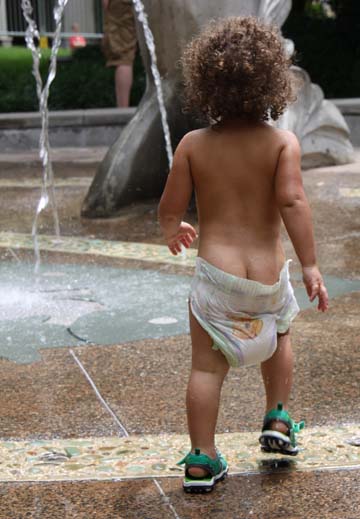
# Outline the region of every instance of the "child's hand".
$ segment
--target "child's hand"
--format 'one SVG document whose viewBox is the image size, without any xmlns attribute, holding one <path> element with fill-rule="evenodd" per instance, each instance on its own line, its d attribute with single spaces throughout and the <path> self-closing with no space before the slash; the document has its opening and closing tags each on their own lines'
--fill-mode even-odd
<svg viewBox="0 0 360 519">
<path fill-rule="evenodd" d="M 181 245 L 187 248 L 189 248 L 191 244 L 197 237 L 196 231 L 193 226 L 185 222 L 181 222 L 177 231 L 176 234 L 166 238 L 167 244 L 172 254 L 176 255 L 181 252 Z"/>
<path fill-rule="evenodd" d="M 315 265 L 310 267 L 303 267 L 303 281 L 308 295 L 311 302 L 318 296 L 318 306 L 317 308 L 323 312 L 328 309 L 328 294 L 318 267 Z"/>
</svg>

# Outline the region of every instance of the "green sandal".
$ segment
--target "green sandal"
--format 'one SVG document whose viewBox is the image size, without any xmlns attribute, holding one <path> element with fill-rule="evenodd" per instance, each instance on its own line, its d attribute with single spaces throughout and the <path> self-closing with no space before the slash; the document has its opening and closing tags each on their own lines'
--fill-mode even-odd
<svg viewBox="0 0 360 519">
<path fill-rule="evenodd" d="M 196 448 L 194 454 L 190 452 L 183 459 L 176 464 L 179 465 L 185 464 L 185 477 L 183 481 L 183 487 L 185 492 L 194 493 L 203 493 L 212 491 L 216 483 L 224 479 L 228 471 L 228 466 L 224 457 L 217 450 L 217 456 L 215 460 L 205 454 L 201 454 L 199 449 Z M 199 478 L 194 477 L 189 474 L 189 469 L 197 467 L 207 471 L 208 474 L 205 477 Z"/>
<path fill-rule="evenodd" d="M 278 403 L 277 409 L 273 409 L 267 413 L 265 417 L 261 435 L 259 439 L 262 451 L 267 452 L 277 453 L 294 456 L 298 454 L 299 450 L 296 441 L 296 433 L 299 433 L 305 426 L 305 422 L 303 421 L 296 423 L 291 419 L 287 411 L 283 409 L 283 403 Z M 284 423 L 288 428 L 288 433 L 286 434 L 273 430 L 270 427 L 272 422 L 277 421 Z"/>
</svg>

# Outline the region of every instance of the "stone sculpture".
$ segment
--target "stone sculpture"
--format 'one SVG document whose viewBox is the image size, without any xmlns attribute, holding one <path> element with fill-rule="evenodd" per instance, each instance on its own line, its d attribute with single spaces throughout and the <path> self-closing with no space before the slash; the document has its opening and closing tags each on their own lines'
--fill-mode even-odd
<svg viewBox="0 0 360 519">
<path fill-rule="evenodd" d="M 353 161 L 353 148 L 350 141 L 350 131 L 342 115 L 334 103 L 324 99 L 324 95 L 320 87 L 312 83 L 308 74 L 302 69 L 298 67 L 292 67 L 293 72 L 301 87 L 297 94 L 297 101 L 288 109 L 277 123 L 277 126 L 293 131 L 301 142 L 302 152 L 302 167 L 306 169 L 315 167 L 338 164 L 345 164 Z"/>
<path fill-rule="evenodd" d="M 149 59 L 142 28 L 139 24 L 138 29 L 140 47 L 147 75 L 147 89 L 135 115 L 117 140 L 110 148 L 95 177 L 83 205 L 82 214 L 89 217 L 104 217 L 114 215 L 119 208 L 136 200 L 159 197 L 168 171 L 168 165 L 155 88 L 151 72 Z M 183 114 L 181 108 L 181 72 L 178 62 L 184 46 L 201 28 L 209 19 L 229 16 L 254 15 L 270 23 L 274 23 L 281 27 L 290 12 L 291 0 L 218 0 L 143 0 L 151 29 L 154 36 L 159 70 L 163 81 L 164 100 L 167 111 L 173 146 L 181 139 L 185 132 L 196 127 L 196 123 Z M 349 139 L 349 131 L 343 117 L 333 104 L 324 100 L 321 88 L 312 84 L 307 74 L 300 69 L 294 67 L 294 74 L 302 77 L 303 83 L 296 102 L 283 117 L 279 124 L 292 130 L 296 133 L 302 144 L 304 166 L 351 162 L 352 148 Z"/>
</svg>

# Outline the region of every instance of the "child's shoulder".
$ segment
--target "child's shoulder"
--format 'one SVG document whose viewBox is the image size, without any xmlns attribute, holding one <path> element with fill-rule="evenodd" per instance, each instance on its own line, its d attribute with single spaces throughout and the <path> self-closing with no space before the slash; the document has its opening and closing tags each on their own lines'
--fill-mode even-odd
<svg viewBox="0 0 360 519">
<path fill-rule="evenodd" d="M 273 130 L 279 141 L 281 143 L 284 145 L 297 146 L 299 146 L 299 142 L 297 137 L 296 136 L 292 131 L 284 129 L 273 127 Z"/>
<path fill-rule="evenodd" d="M 292 131 L 284 129 L 278 128 L 274 126 L 267 125 L 267 138 L 264 139 L 264 143 L 270 144 L 272 148 L 276 150 L 279 155 L 285 150 L 290 150 L 293 155 L 297 155 L 301 153 L 300 149 L 300 145 L 297 137 Z"/>
<path fill-rule="evenodd" d="M 202 128 L 200 129 L 196 129 L 188 132 L 184 135 L 180 141 L 177 146 L 177 151 L 185 152 L 190 150 L 199 143 L 205 140 L 209 133 L 209 128 Z"/>
<path fill-rule="evenodd" d="M 300 149 L 300 145 L 296 136 L 292 131 L 278 128 L 264 122 L 262 125 L 247 128 L 245 134 L 258 142 L 259 138 L 277 148 L 280 152 L 282 148 L 289 146 L 294 149 Z M 205 127 L 207 128 L 195 129 L 185 134 L 182 138 L 177 147 L 177 151 L 186 153 L 198 148 L 198 146 L 204 147 L 214 145 L 213 141 L 220 133 L 210 127 Z M 244 136 L 244 127 L 238 130 L 239 137 Z M 234 136 L 233 128 L 232 128 L 231 132 Z"/>
<path fill-rule="evenodd" d="M 205 138 L 211 132 L 211 128 L 210 127 L 206 127 L 204 128 L 196 129 L 188 132 L 183 136 L 180 142 L 189 143 L 193 142 L 197 140 Z"/>
</svg>

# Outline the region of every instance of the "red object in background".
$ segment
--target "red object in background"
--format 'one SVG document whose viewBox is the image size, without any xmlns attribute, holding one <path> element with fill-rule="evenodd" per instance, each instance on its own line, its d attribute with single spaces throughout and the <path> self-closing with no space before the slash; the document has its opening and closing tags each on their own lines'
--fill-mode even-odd
<svg viewBox="0 0 360 519">
<path fill-rule="evenodd" d="M 75 35 L 77 36 L 71 36 L 69 39 L 69 45 L 71 49 L 74 49 L 87 46 L 86 45 L 86 40 L 83 36 L 79 35 Z"/>
</svg>

